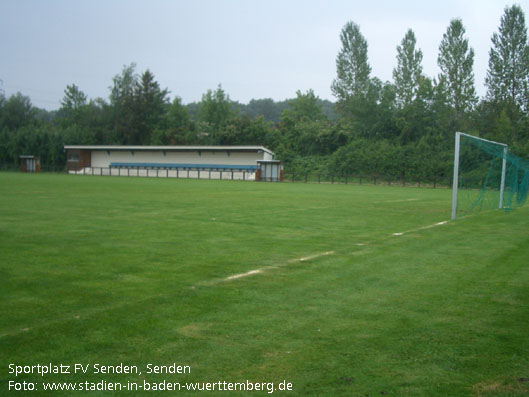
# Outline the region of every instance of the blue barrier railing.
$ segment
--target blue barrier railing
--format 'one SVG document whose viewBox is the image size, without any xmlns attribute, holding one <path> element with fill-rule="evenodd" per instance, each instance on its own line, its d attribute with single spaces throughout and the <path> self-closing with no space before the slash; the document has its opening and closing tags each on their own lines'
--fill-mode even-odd
<svg viewBox="0 0 529 397">
<path fill-rule="evenodd" d="M 181 163 L 141 163 L 119 162 L 112 162 L 110 165 L 111 168 L 140 168 L 147 169 L 145 168 L 158 169 L 170 169 L 193 170 L 232 171 L 230 170 L 254 172 L 258 169 L 257 165 L 236 165 L 214 164 L 203 164 Z"/>
</svg>

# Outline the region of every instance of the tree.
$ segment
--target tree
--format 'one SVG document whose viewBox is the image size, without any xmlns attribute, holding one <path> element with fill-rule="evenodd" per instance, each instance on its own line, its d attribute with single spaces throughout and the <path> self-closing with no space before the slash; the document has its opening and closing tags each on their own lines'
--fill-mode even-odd
<svg viewBox="0 0 529 397">
<path fill-rule="evenodd" d="M 0 130 L 5 128 L 11 131 L 14 131 L 21 127 L 36 124 L 36 109 L 32 106 L 30 98 L 19 92 L 11 96 L 3 102 L 1 109 L 2 111 L 0 115 Z"/>
<path fill-rule="evenodd" d="M 315 95 L 313 90 L 309 89 L 305 95 L 298 89 L 296 98 L 289 101 L 290 108 L 284 110 L 281 116 L 281 121 L 279 131 L 282 141 L 283 150 L 288 150 L 296 155 L 307 156 L 318 156 L 332 153 L 341 143 L 345 143 L 344 136 L 334 129 L 323 110 L 322 101 Z"/>
<path fill-rule="evenodd" d="M 361 33 L 359 25 L 349 21 L 343 28 L 340 36 L 342 47 L 336 59 L 337 77 L 332 83 L 331 90 L 340 103 L 344 104 L 351 98 L 359 98 L 365 96 L 369 89 L 371 68 L 368 62 L 367 42 Z"/>
<path fill-rule="evenodd" d="M 260 116 L 264 116 L 264 118 L 270 121 L 276 122 L 276 123 L 280 121 L 280 117 L 283 110 L 281 104 L 282 103 L 276 103 L 273 99 L 269 98 L 265 98 L 263 99 L 252 99 L 244 109 L 244 113 L 248 114 L 252 118 L 256 118 Z"/>
<path fill-rule="evenodd" d="M 68 85 L 64 91 L 64 96 L 61 102 L 61 107 L 58 112 L 58 118 L 59 124 L 65 127 L 76 125 L 79 127 L 84 124 L 88 125 L 91 121 L 90 119 L 92 115 L 90 113 L 87 109 L 87 96 L 74 84 Z"/>
<path fill-rule="evenodd" d="M 87 96 L 74 84 L 68 85 L 64 91 L 65 94 L 63 99 L 61 102 L 61 107 L 66 110 L 71 111 L 79 110 L 81 107 L 86 105 L 87 101 Z"/>
<path fill-rule="evenodd" d="M 423 76 L 419 76 L 417 83 L 417 87 L 414 100 L 397 111 L 394 116 L 395 122 L 399 130 L 399 139 L 402 144 L 406 144 L 419 141 L 428 131 L 432 126 L 432 110 L 433 90 L 432 81 L 427 77 Z"/>
<path fill-rule="evenodd" d="M 397 103 L 402 106 L 409 105 L 415 98 L 420 85 L 419 81 L 422 75 L 422 61 L 423 55 L 421 49 L 415 50 L 416 40 L 413 30 L 409 29 L 397 49 L 397 67 L 392 71 L 396 89 Z"/>
<path fill-rule="evenodd" d="M 121 75 L 114 76 L 113 81 L 113 86 L 109 88 L 111 89 L 110 99 L 111 103 L 117 105 L 122 103 L 125 98 L 132 98 L 134 95 L 135 86 L 137 85 L 138 77 L 135 71 L 136 63 L 132 63 L 128 66 L 124 66 Z"/>
<path fill-rule="evenodd" d="M 232 117 L 235 116 L 229 96 L 225 93 L 220 84 L 215 91 L 209 90 L 202 96 L 198 111 L 199 120 L 205 123 L 212 135 L 213 141 L 216 137 L 216 136 Z"/>
<path fill-rule="evenodd" d="M 309 89 L 305 95 L 299 89 L 296 93 L 297 97 L 294 99 L 289 101 L 290 109 L 285 109 L 282 115 L 282 118 L 286 116 L 291 117 L 297 121 L 308 121 L 306 120 L 314 121 L 327 120 L 327 118 L 323 111 L 321 102 L 312 89 Z"/>
<path fill-rule="evenodd" d="M 167 116 L 167 123 L 169 128 L 175 128 L 185 130 L 189 130 L 192 128 L 192 124 L 190 114 L 188 109 L 182 102 L 181 98 L 175 97 L 173 101 L 170 105 L 168 109 Z"/>
<path fill-rule="evenodd" d="M 128 66 L 124 66 L 121 75 L 114 76 L 113 81 L 113 86 L 111 87 L 110 102 L 113 111 L 114 139 L 119 144 L 137 144 L 137 138 L 140 134 L 137 123 L 135 109 L 135 90 L 138 80 L 138 76 L 135 72 L 135 64 L 132 63 Z"/>
<path fill-rule="evenodd" d="M 137 122 L 137 127 L 139 134 L 135 140 L 137 144 L 146 144 L 150 142 L 153 131 L 159 126 L 166 111 L 168 99 L 167 100 L 168 89 L 160 89 L 159 83 L 155 81 L 154 76 L 148 69 L 141 76 L 141 78 L 136 83 L 134 93 L 134 104 Z"/>
<path fill-rule="evenodd" d="M 124 67 L 121 74 L 114 77 L 111 89 L 110 100 L 114 115 L 114 130 L 115 140 L 122 144 L 143 145 L 149 143 L 154 131 L 162 121 L 166 110 L 168 93 L 167 89 L 162 90 L 151 72 L 147 70 L 139 77 L 135 72 L 135 63 Z"/>
<path fill-rule="evenodd" d="M 487 96 L 488 100 L 496 102 L 509 102 L 529 110 L 528 102 L 529 50 L 524 13 L 520 6 L 515 5 L 506 8 L 500 22 L 499 33 L 494 33 L 492 37 L 492 47 L 489 53 L 489 61 L 486 82 L 488 89 Z"/>
<path fill-rule="evenodd" d="M 151 138 L 151 144 L 158 145 L 183 145 L 195 143 L 193 134 L 194 130 L 194 124 L 191 119 L 190 113 L 188 108 L 182 104 L 182 99 L 177 96 L 169 106 L 164 116 L 164 120 L 159 127 L 160 128 L 155 129 Z"/>
<path fill-rule="evenodd" d="M 477 102 L 477 97 L 475 92 L 473 67 L 474 57 L 474 51 L 469 45 L 468 39 L 464 38 L 465 30 L 461 19 L 452 19 L 444 35 L 439 48 L 438 64 L 441 70 L 440 80 L 444 78 L 447 85 L 450 102 L 454 109 L 457 118 L 473 108 Z"/>
</svg>

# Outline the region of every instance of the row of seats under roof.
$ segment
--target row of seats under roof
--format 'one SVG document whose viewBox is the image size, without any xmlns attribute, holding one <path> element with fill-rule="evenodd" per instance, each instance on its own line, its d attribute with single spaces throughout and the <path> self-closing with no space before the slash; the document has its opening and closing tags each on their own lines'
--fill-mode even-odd
<svg viewBox="0 0 529 397">
<path fill-rule="evenodd" d="M 124 162 L 113 162 L 109 164 L 111 168 L 141 168 L 164 169 L 172 169 L 195 170 L 226 170 L 249 171 L 255 171 L 258 167 L 255 165 L 237 165 L 215 164 L 203 164 L 181 163 L 146 163 Z"/>
</svg>

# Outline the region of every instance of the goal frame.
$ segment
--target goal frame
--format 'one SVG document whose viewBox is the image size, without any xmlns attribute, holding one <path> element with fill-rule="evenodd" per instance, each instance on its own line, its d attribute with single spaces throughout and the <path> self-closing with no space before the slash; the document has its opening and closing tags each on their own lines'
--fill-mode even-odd
<svg viewBox="0 0 529 397">
<path fill-rule="evenodd" d="M 474 139 L 498 145 L 503 146 L 503 153 L 502 170 L 500 188 L 500 196 L 498 206 L 499 210 L 503 208 L 503 203 L 505 183 L 507 161 L 508 145 L 501 143 L 485 139 L 461 132 L 456 132 L 455 137 L 454 166 L 453 173 L 452 196 L 452 208 L 451 219 L 455 220 L 457 216 L 458 190 L 459 184 L 459 168 L 460 146 L 461 136 L 465 136 Z"/>
</svg>

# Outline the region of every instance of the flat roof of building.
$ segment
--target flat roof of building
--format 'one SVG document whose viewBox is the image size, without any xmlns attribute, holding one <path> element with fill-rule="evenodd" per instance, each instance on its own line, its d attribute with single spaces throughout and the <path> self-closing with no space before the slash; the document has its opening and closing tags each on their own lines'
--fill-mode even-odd
<svg viewBox="0 0 529 397">
<path fill-rule="evenodd" d="M 65 150 L 71 149 L 88 150 L 123 151 L 211 151 L 256 152 L 262 151 L 273 155 L 274 153 L 270 150 L 262 146 L 132 146 L 110 145 L 64 145 Z"/>
</svg>

